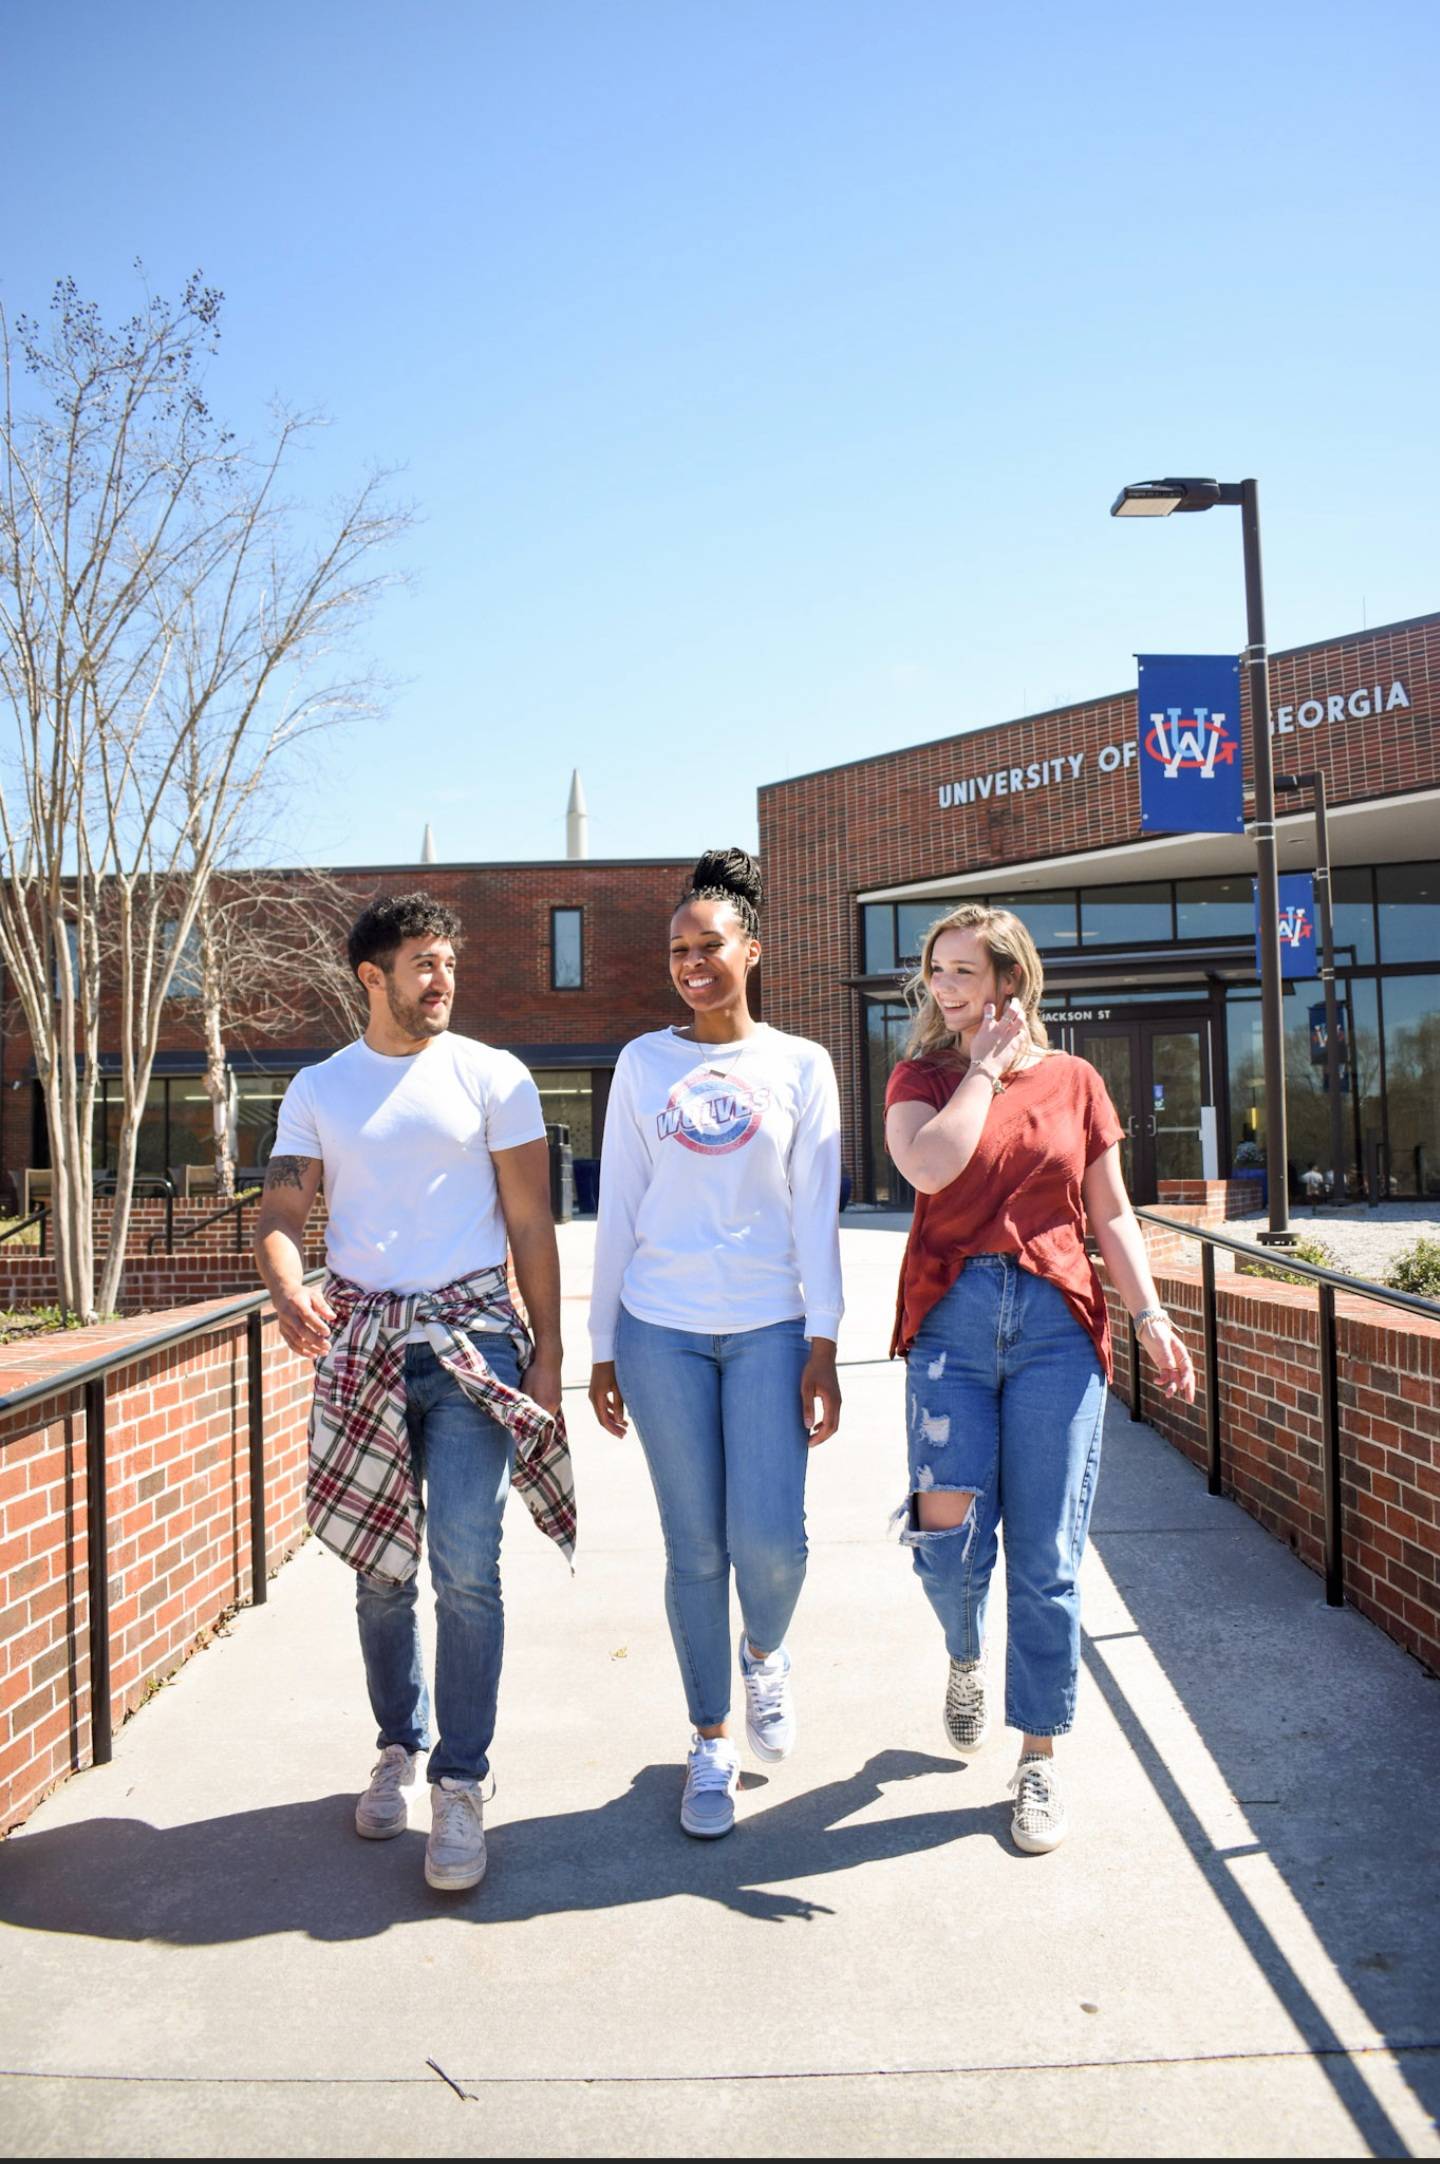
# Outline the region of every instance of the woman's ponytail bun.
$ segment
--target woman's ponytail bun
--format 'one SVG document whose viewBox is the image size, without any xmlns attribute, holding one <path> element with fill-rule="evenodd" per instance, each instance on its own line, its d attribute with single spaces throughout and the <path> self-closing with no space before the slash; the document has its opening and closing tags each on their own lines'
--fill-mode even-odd
<svg viewBox="0 0 1440 2164">
<path fill-rule="evenodd" d="M 763 900 L 763 884 L 760 866 L 754 857 L 738 848 L 705 851 L 695 866 L 690 887 L 683 900 L 729 900 L 734 906 L 747 936 L 758 936 L 760 910 Z"/>
</svg>

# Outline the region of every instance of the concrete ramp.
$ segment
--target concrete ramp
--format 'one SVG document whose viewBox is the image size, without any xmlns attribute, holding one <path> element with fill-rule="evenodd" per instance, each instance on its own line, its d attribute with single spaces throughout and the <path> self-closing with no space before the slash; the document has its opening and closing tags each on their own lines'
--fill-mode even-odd
<svg viewBox="0 0 1440 2164">
<path fill-rule="evenodd" d="M 846 1424 L 811 1468 L 812 1570 L 793 1638 L 802 1744 L 791 1762 L 747 1775 L 735 1835 L 713 1846 L 687 1841 L 675 1823 L 686 1722 L 663 1624 L 655 1511 L 636 1446 L 606 1439 L 571 1398 L 583 1512 L 574 1582 L 517 1510 L 506 1535 L 509 1630 L 487 1882 L 448 1900 L 423 1886 L 424 1799 L 406 1836 L 378 1845 L 354 1837 L 350 1810 L 373 1756 L 344 1568 L 314 1547 L 120 1734 L 113 1764 L 72 1781 L 0 1850 L 0 2144 L 5 2154 L 208 2155 L 1436 2155 L 1440 2091 L 1440 1696 L 1416 1665 L 1356 1614 L 1326 1610 L 1318 1581 L 1153 1435 L 1112 1410 L 1085 1588 L 1085 1667 L 1079 1728 L 1063 1748 L 1074 1833 L 1053 1857 L 1020 1857 L 1007 1840 L 1013 1736 L 962 1764 L 942 1744 L 943 1649 L 906 1557 L 885 1535 L 905 1483 L 899 1373 L 879 1356 L 899 1236 L 880 1225 L 847 1231 Z M 588 1226 L 565 1231 L 572 1369 L 579 1382 Z"/>
</svg>

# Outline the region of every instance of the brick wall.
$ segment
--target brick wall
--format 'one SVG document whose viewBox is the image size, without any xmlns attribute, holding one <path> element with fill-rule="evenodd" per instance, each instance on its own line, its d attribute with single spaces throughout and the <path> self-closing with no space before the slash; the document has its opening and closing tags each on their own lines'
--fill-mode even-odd
<svg viewBox="0 0 1440 2164">
<path fill-rule="evenodd" d="M 85 1360 L 136 1344 L 135 1358 L 110 1378 L 107 1421 L 112 1718 L 117 1726 L 233 1606 L 251 1596 L 247 1338 L 243 1319 L 169 1351 L 146 1352 L 140 1342 L 155 1329 L 154 1321 L 111 1324 L 0 1351 L 0 1395 L 53 1376 L 56 1395 L 0 1421 L 0 1831 L 18 1822 L 54 1783 L 89 1762 L 90 1685 L 85 1418 L 81 1393 L 63 1388 L 65 1372 Z M 287 1350 L 272 1321 L 264 1332 L 267 1554 L 273 1570 L 302 1537 L 306 1424 L 314 1369 Z"/>
<path fill-rule="evenodd" d="M 250 1244 L 254 1226 L 254 1210 L 244 1212 L 242 1247 L 236 1250 L 234 1219 L 199 1228 L 216 1206 L 211 1200 L 175 1205 L 174 1235 L 189 1235 L 168 1254 L 164 1246 L 164 1209 L 160 1200 L 136 1201 L 129 1226 L 126 1264 L 120 1287 L 119 1313 L 128 1316 L 255 1291 L 257 1280 Z M 0 1245 L 0 1311 L 25 1312 L 57 1303 L 58 1293 L 53 1255 L 13 1240 Z M 326 1209 L 321 1196 L 306 1226 L 305 1261 L 307 1269 L 324 1265 Z M 95 1204 L 94 1231 L 98 1276 L 109 1239 L 112 1205 L 104 1197 Z"/>
<path fill-rule="evenodd" d="M 1440 1673 L 1440 1324 L 1384 1309 L 1376 1303 L 1340 1293 L 1336 1298 L 1345 1587 L 1347 1599 L 1432 1670 Z M 1311 1289 L 1233 1275 L 1217 1283 L 1223 1489 L 1318 1572 L 1323 1569 L 1324 1523 L 1316 1293 Z M 1198 1389 L 1194 1407 L 1164 1399 L 1142 1368 L 1143 1416 L 1198 1465 L 1206 1462 L 1204 1419 L 1205 1370 L 1199 1271 L 1163 1270 L 1156 1275 L 1161 1298 L 1176 1317 L 1197 1366 Z M 1131 1399 L 1125 1307 L 1106 1285 L 1116 1350 L 1116 1389 Z"/>
<path fill-rule="evenodd" d="M 767 992 L 769 1018 L 779 1026 L 819 1040 L 830 1049 L 840 1078 L 849 1170 L 863 1178 L 864 1094 L 859 1049 L 861 994 L 845 980 L 863 973 L 857 894 L 867 890 L 995 868 L 999 886 L 1010 869 L 1029 862 L 1141 839 L 1135 764 L 1101 767 L 1101 753 L 1135 738 L 1136 693 L 1129 691 L 778 783 L 760 790 L 760 849 L 767 877 Z M 1411 706 L 1377 716 L 1328 718 L 1314 731 L 1288 723 L 1287 749 L 1326 774 L 1332 806 L 1440 784 L 1440 619 L 1438 615 L 1271 656 L 1271 696 L 1276 714 L 1359 687 L 1405 682 Z M 939 795 L 955 778 L 1006 771 L 1007 794 L 943 807 Z M 1008 793 L 1009 774 L 1080 753 L 1079 774 L 1055 784 Z M 1248 775 L 1249 715 L 1243 721 Z"/>
</svg>

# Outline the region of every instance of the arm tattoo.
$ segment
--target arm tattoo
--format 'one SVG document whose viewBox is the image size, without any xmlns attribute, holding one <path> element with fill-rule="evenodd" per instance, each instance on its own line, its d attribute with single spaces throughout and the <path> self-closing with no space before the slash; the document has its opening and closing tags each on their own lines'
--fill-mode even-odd
<svg viewBox="0 0 1440 2164">
<path fill-rule="evenodd" d="M 294 1155 L 271 1156 L 266 1169 L 264 1187 L 266 1192 L 286 1188 L 301 1189 L 305 1175 L 314 1160 Z"/>
</svg>

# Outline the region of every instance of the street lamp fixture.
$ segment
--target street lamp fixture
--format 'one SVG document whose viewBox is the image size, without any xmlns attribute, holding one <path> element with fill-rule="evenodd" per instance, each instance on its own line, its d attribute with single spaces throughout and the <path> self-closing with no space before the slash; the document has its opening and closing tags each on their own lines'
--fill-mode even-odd
<svg viewBox="0 0 1440 2164">
<path fill-rule="evenodd" d="M 1261 1241 L 1284 1246 L 1294 1244 L 1289 1225 L 1288 1165 L 1278 881 L 1273 772 L 1269 726 L 1270 706 L 1256 481 L 1223 484 L 1211 478 L 1170 476 L 1124 487 L 1111 507 L 1113 517 L 1161 517 L 1223 506 L 1241 509 L 1247 624 L 1246 664 L 1249 695 L 1256 858 L 1269 1213 L 1269 1229 Z"/>
<path fill-rule="evenodd" d="M 1111 515 L 1117 517 L 1163 517 L 1175 512 L 1194 512 L 1207 510 L 1215 505 L 1240 501 L 1238 487 L 1232 492 L 1212 478 L 1174 476 L 1126 486 L 1112 505 Z"/>
</svg>

